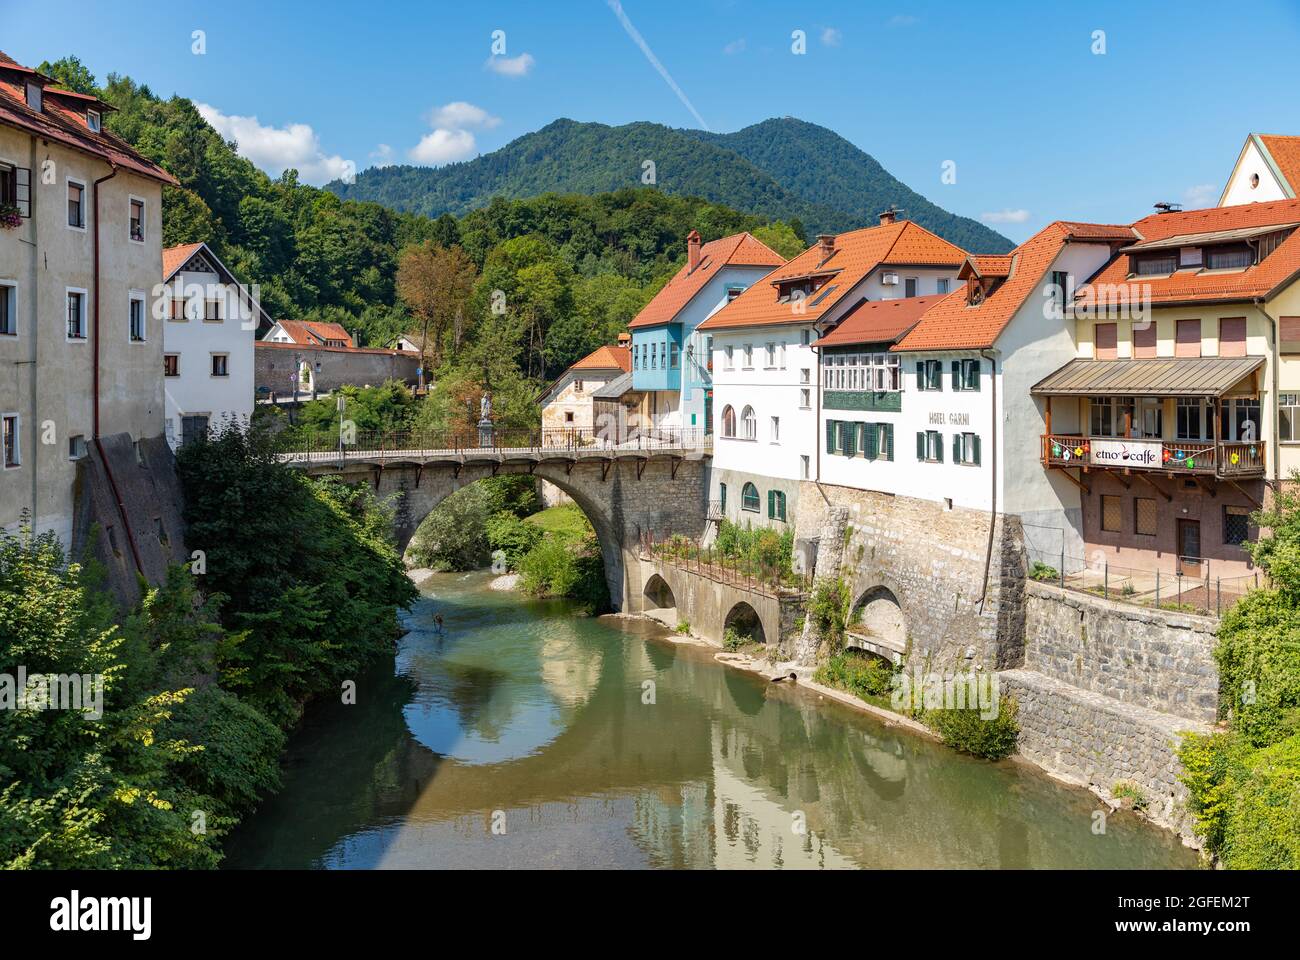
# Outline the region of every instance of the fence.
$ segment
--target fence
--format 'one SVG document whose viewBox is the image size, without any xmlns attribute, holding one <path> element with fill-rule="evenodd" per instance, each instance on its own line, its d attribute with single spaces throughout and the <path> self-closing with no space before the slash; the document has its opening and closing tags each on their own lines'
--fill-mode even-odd
<svg viewBox="0 0 1300 960">
<path fill-rule="evenodd" d="M 794 571 L 788 562 L 741 553 L 725 553 L 715 547 L 702 545 L 698 539 L 682 534 L 667 534 L 645 531 L 640 536 L 640 551 L 642 556 L 663 562 L 711 580 L 771 596 L 811 593 L 812 574 Z"/>
</svg>

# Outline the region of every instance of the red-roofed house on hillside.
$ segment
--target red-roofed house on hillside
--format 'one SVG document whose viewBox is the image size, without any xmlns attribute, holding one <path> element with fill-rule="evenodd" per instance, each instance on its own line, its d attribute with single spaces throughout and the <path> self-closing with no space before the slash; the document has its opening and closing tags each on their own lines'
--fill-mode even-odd
<svg viewBox="0 0 1300 960">
<path fill-rule="evenodd" d="M 1165 597 L 1176 574 L 1188 578 L 1254 576 L 1241 543 L 1253 536 L 1248 515 L 1266 501 L 1267 483 L 1280 484 L 1300 463 L 1300 199 L 1154 214 L 1131 224 L 1132 238 L 1073 298 L 1071 309 L 1077 352 L 1033 388 L 1045 415 L 1038 457 L 1046 474 L 1067 477 L 1081 505 L 1082 554 L 1096 567 L 1106 564 L 1114 579 L 1127 569 L 1164 573 Z M 1150 576 L 1135 590 L 1150 590 Z"/>
<path fill-rule="evenodd" d="M 821 378 L 815 345 L 819 336 L 845 322 L 882 323 L 896 333 L 893 309 L 874 309 L 876 303 L 946 295 L 968 253 L 914 223 L 898 219 L 892 210 L 882 214 L 879 226 L 818 238 L 817 243 L 752 286 L 700 325 L 700 333 L 713 337 L 716 433 L 710 497 L 727 519 L 742 524 L 784 526 L 793 522 L 802 482 L 816 479 L 819 455 L 818 388 Z M 913 306 L 905 309 L 914 323 Z"/>
<path fill-rule="evenodd" d="M 78 557 L 92 522 L 106 530 L 96 549 L 113 582 L 135 585 L 137 573 L 152 575 L 172 559 L 154 529 L 147 544 L 120 498 L 100 495 L 107 449 L 130 449 L 132 444 L 160 442 L 164 431 L 163 336 L 154 318 L 161 273 L 161 188 L 177 181 L 104 126 L 114 107 L 97 98 L 60 89 L 55 80 L 0 54 L 0 369 L 0 425 L 4 442 L 0 467 L 0 526 L 12 528 L 28 510 L 35 531 L 52 531 Z M 162 535 L 180 545 L 181 529 Z"/>
<path fill-rule="evenodd" d="M 542 430 L 549 434 L 571 431 L 585 437 L 593 437 L 597 426 L 594 408 L 594 393 L 617 379 L 623 379 L 631 370 L 630 334 L 620 334 L 618 345 L 603 345 L 572 365 L 543 391 L 537 398 L 541 409 Z M 630 392 L 630 376 L 627 386 Z"/>
<path fill-rule="evenodd" d="M 783 258 L 747 232 L 704 243 L 694 229 L 686 239 L 687 261 L 629 324 L 632 340 L 632 386 L 644 398 L 638 416 L 640 428 L 695 431 L 702 436 L 710 432 L 712 416 L 711 338 L 696 332 L 699 325 L 783 262 Z"/>
</svg>

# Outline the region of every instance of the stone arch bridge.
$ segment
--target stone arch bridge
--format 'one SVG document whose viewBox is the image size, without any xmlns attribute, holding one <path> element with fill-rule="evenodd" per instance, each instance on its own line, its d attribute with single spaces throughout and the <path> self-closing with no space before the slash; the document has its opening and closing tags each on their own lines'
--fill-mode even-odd
<svg viewBox="0 0 1300 960">
<path fill-rule="evenodd" d="M 283 460 L 313 476 L 333 476 L 350 483 L 371 482 L 379 499 L 391 499 L 395 507 L 395 534 L 399 549 L 404 549 L 425 517 L 452 493 L 486 477 L 520 473 L 546 480 L 568 494 L 590 519 L 600 544 L 612 603 L 620 611 L 637 614 L 644 611 L 643 572 L 638 548 L 643 534 L 668 531 L 698 538 L 705 531 L 712 438 L 687 431 L 646 433 L 632 440 L 611 443 L 566 432 L 561 436 L 535 435 L 517 440 L 495 436 L 482 446 L 405 436 L 362 437 L 358 443 L 333 450 L 310 446 L 283 454 Z"/>
</svg>

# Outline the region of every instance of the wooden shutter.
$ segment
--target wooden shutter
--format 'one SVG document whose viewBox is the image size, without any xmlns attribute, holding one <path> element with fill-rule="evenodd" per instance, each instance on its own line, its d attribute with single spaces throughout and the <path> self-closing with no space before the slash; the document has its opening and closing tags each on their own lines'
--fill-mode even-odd
<svg viewBox="0 0 1300 960">
<path fill-rule="evenodd" d="M 876 460 L 878 452 L 878 425 L 873 423 L 864 424 L 863 452 L 866 458 L 870 460 Z"/>
<path fill-rule="evenodd" d="M 836 426 L 836 421 L 830 420 L 826 420 L 826 450 L 827 454 L 834 454 L 834 446 Z"/>
<path fill-rule="evenodd" d="M 981 389 L 982 367 L 982 360 L 976 359 L 971 361 L 971 365 L 973 370 L 973 377 L 969 389 L 978 393 Z"/>
<path fill-rule="evenodd" d="M 980 465 L 981 461 L 981 440 L 979 435 L 973 435 L 973 463 L 976 465 Z"/>
<path fill-rule="evenodd" d="M 769 519 L 774 519 L 776 516 L 776 502 L 775 498 L 776 494 L 776 490 L 768 490 L 768 515 Z"/>
<path fill-rule="evenodd" d="M 1176 321 L 1176 334 L 1175 357 L 1201 357 L 1201 324 L 1199 319 L 1184 319 Z"/>
<path fill-rule="evenodd" d="M 846 456 L 851 457 L 855 456 L 856 452 L 856 441 L 857 425 L 853 423 L 842 423 L 844 446 L 844 452 Z"/>
<path fill-rule="evenodd" d="M 916 364 L 917 390 L 926 390 L 928 387 L 925 378 L 925 366 L 924 361 L 917 361 Z"/>
<path fill-rule="evenodd" d="M 1117 323 L 1099 323 L 1094 325 L 1095 360 L 1113 360 L 1117 358 Z"/>
<path fill-rule="evenodd" d="M 926 432 L 917 432 L 916 436 L 917 454 L 918 461 L 925 461 L 926 457 Z"/>
<path fill-rule="evenodd" d="M 942 463 L 943 461 L 942 438 L 942 434 L 935 430 L 935 435 L 937 439 L 936 448 L 937 462 Z"/>
<path fill-rule="evenodd" d="M 1220 357 L 1246 357 L 1246 318 L 1242 317 L 1220 319 L 1219 352 Z"/>
<path fill-rule="evenodd" d="M 890 423 L 880 425 L 884 435 L 881 441 L 881 456 L 885 459 L 893 461 L 894 457 L 894 425 Z"/>
<path fill-rule="evenodd" d="M 962 436 L 960 433 L 953 433 L 952 460 L 953 464 L 957 464 L 962 462 L 961 450 Z"/>
<path fill-rule="evenodd" d="M 961 374 L 961 360 L 954 360 L 951 362 L 952 374 L 952 389 L 955 391 L 963 389 Z"/>
</svg>

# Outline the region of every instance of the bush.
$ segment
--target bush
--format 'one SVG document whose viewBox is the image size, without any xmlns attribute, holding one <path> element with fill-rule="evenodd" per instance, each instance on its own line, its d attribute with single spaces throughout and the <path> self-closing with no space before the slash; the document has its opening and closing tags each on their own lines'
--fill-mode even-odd
<svg viewBox="0 0 1300 960">
<path fill-rule="evenodd" d="M 823 643 L 828 645 L 833 654 L 842 648 L 851 600 L 848 586 L 840 579 L 823 578 L 817 581 L 809 602 L 807 614 L 812 620 L 813 625 Z"/>
<path fill-rule="evenodd" d="M 782 531 L 764 527 L 756 529 L 749 525 L 741 527 L 725 519 L 720 522 L 719 532 L 713 549 L 730 565 L 736 565 L 742 573 L 759 577 L 769 577 L 781 582 L 792 582 L 797 579 L 793 571 L 794 531 L 789 525 Z"/>
<path fill-rule="evenodd" d="M 1004 695 L 999 697 L 997 716 L 991 719 L 983 719 L 978 708 L 957 709 L 953 708 L 928 710 L 924 715 L 925 722 L 939 734 L 945 744 L 961 752 L 992 760 L 1003 759 L 1014 751 L 1019 731 L 1017 719 L 1018 704 L 1013 697 Z"/>
<path fill-rule="evenodd" d="M 529 553 L 543 538 L 544 534 L 540 527 L 519 518 L 514 512 L 502 511 L 488 519 L 486 526 L 486 536 L 488 544 L 493 553 L 502 551 L 507 568 L 515 571 L 525 555 Z"/>
<path fill-rule="evenodd" d="M 747 644 L 754 642 L 753 638 L 740 633 L 734 626 L 725 627 L 722 644 L 724 649 L 728 651 L 734 651 L 739 649 Z"/>
<path fill-rule="evenodd" d="M 1037 581 L 1054 581 L 1059 580 L 1059 572 L 1053 567 L 1041 562 L 1035 561 L 1029 573 L 1030 578 Z"/>
<path fill-rule="evenodd" d="M 814 680 L 825 685 L 845 690 L 865 700 L 875 697 L 887 696 L 891 691 L 896 670 L 890 663 L 882 658 L 845 652 L 834 656 L 816 670 Z"/>
</svg>

